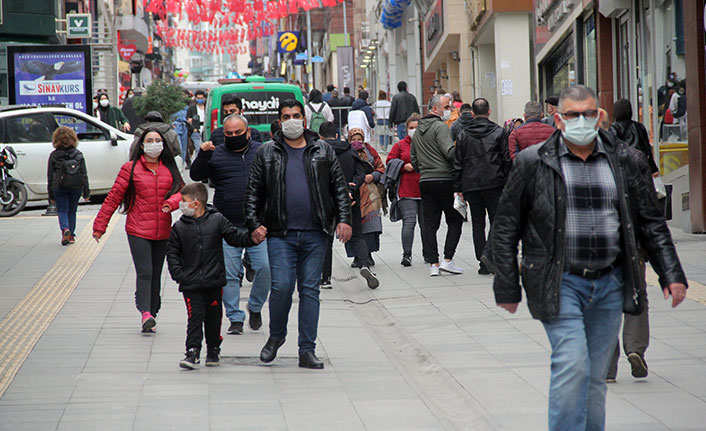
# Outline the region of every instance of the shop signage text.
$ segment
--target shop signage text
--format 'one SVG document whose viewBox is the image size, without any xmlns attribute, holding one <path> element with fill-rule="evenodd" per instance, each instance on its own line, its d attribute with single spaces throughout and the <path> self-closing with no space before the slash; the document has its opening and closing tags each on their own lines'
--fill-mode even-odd
<svg viewBox="0 0 706 431">
<path fill-rule="evenodd" d="M 546 26 L 550 32 L 556 29 L 565 19 L 572 10 L 576 4 L 576 0 L 538 0 L 535 12 L 536 12 L 537 22 L 538 26 Z"/>
<path fill-rule="evenodd" d="M 429 16 L 425 21 L 424 26 L 425 30 L 426 48 L 426 54 L 429 55 L 441 38 L 444 30 L 442 0 L 438 0 L 431 11 Z"/>
</svg>

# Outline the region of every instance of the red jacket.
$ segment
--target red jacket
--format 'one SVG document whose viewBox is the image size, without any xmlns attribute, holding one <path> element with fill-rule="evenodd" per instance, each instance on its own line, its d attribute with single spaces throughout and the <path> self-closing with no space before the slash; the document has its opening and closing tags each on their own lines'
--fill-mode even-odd
<svg viewBox="0 0 706 431">
<path fill-rule="evenodd" d="M 419 181 L 420 183 L 420 173 L 415 171 L 409 172 L 403 169 L 401 171 L 401 178 L 398 192 L 399 198 L 420 198 Z M 406 163 L 411 163 L 411 158 L 410 154 L 411 148 L 411 137 L 407 135 L 404 139 L 393 145 L 387 157 L 388 161 L 392 159 L 400 159 Z"/>
<path fill-rule="evenodd" d="M 127 234 L 150 240 L 167 240 L 171 232 L 172 217 L 170 213 L 165 213 L 160 209 L 167 203 L 172 211 L 178 209 L 182 194 L 178 192 L 165 200 L 165 196 L 172 187 L 172 176 L 168 168 L 160 161 L 156 174 L 147 168 L 143 155 L 136 163 L 133 175 L 133 181 L 135 188 L 135 200 L 131 209 L 127 214 L 125 229 Z M 94 222 L 93 228 L 94 232 L 105 233 L 109 221 L 113 214 L 122 202 L 127 189 L 133 162 L 129 161 L 123 165 L 111 190 L 105 200 Z"/>
<path fill-rule="evenodd" d="M 509 136 L 508 143 L 510 157 L 514 160 L 516 156 L 519 152 L 532 145 L 546 141 L 556 130 L 555 128 L 538 120 L 530 120 L 520 127 L 513 130 Z"/>
</svg>

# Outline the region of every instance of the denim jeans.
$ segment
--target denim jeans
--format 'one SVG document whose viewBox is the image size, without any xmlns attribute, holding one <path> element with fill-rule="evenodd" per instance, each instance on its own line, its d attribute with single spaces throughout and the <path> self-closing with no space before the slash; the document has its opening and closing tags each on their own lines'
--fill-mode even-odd
<svg viewBox="0 0 706 431">
<path fill-rule="evenodd" d="M 418 221 L 421 230 L 422 226 L 422 208 L 421 199 L 401 198 L 399 201 L 398 206 L 401 212 L 402 220 L 401 240 L 403 249 L 403 257 L 411 257 L 415 231 L 415 227 Z"/>
<path fill-rule="evenodd" d="M 60 228 L 63 232 L 64 229 L 70 229 L 71 235 L 75 236 L 76 224 L 76 216 L 78 203 L 82 193 L 82 189 L 70 189 L 61 187 L 53 188 L 53 192 L 56 203 Z"/>
<path fill-rule="evenodd" d="M 178 134 L 180 144 L 182 160 L 186 163 L 187 158 L 188 132 L 188 128 L 185 122 L 180 121 L 176 121 L 173 123 L 174 127 L 174 131 Z"/>
<path fill-rule="evenodd" d="M 407 135 L 406 127 L 406 123 L 401 123 L 396 126 L 397 128 L 397 134 L 398 140 L 400 140 L 404 139 Z"/>
<path fill-rule="evenodd" d="M 244 248 L 230 246 L 223 240 L 223 249 L 225 262 L 227 283 L 223 290 L 223 301 L 227 317 L 231 323 L 244 322 L 245 318 L 245 312 L 239 308 L 241 283 L 244 275 L 242 260 Z M 268 255 L 267 240 L 259 245 L 247 248 L 255 274 L 247 306 L 251 312 L 260 312 L 270 292 L 271 281 Z"/>
<path fill-rule="evenodd" d="M 197 131 L 193 131 L 191 135 L 191 138 L 194 146 L 194 150 L 193 159 L 195 159 L 198 154 L 200 150 L 200 146 L 202 142 L 202 139 L 201 132 Z"/>
<path fill-rule="evenodd" d="M 597 280 L 591 280 L 564 272 L 560 292 L 560 310 L 558 318 L 543 323 L 552 348 L 551 361 L 551 378 L 549 396 L 549 431 L 603 431 L 605 426 L 606 376 L 621 323 L 623 306 L 623 269 L 617 268 L 610 273 Z"/>
<path fill-rule="evenodd" d="M 378 133 L 379 138 L 380 146 L 383 151 L 387 151 L 391 138 L 388 131 L 389 124 L 389 120 L 385 119 L 377 119 L 377 125 L 380 126 L 380 133 Z"/>
<path fill-rule="evenodd" d="M 270 319 L 270 338 L 277 340 L 285 339 L 287 332 L 288 315 L 292 305 L 292 297 L 296 284 L 299 294 L 299 306 L 298 319 L 299 337 L 298 341 L 299 353 L 311 352 L 315 350 L 318 327 L 319 311 L 320 304 L 319 299 L 320 290 L 319 283 L 321 277 L 327 242 L 327 235 L 321 231 L 304 231 L 290 230 L 286 236 L 268 238 L 268 249 L 272 281 L 272 287 L 269 301 Z"/>
</svg>

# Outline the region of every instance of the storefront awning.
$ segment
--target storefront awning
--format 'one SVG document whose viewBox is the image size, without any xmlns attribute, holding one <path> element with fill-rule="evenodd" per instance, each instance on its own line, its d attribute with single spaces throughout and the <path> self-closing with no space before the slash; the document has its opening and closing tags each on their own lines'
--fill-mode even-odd
<svg viewBox="0 0 706 431">
<path fill-rule="evenodd" d="M 380 21 L 386 30 L 392 30 L 398 28 L 402 25 L 402 16 L 406 8 L 408 7 L 412 0 L 384 0 Z"/>
</svg>

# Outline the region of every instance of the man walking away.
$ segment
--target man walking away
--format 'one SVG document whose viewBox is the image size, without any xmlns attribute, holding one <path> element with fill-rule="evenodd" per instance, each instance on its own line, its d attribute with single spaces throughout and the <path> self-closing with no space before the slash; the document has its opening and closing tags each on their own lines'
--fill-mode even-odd
<svg viewBox="0 0 706 431">
<path fill-rule="evenodd" d="M 682 302 L 686 294 L 686 279 L 657 199 L 644 155 L 598 128 L 599 117 L 598 102 L 594 91 L 584 86 L 572 86 L 562 92 L 555 121 L 561 133 L 555 133 L 544 144 L 531 146 L 518 155 L 500 201 L 493 229 L 492 252 L 497 270 L 493 286 L 497 305 L 514 314 L 521 299 L 520 274 L 517 261 L 518 241 L 522 241 L 522 263 L 521 274 L 531 315 L 543 323 L 552 348 L 548 427 L 550 431 L 601 431 L 605 429 L 606 375 L 623 313 L 640 314 L 643 304 L 639 294 L 643 281 L 639 266 L 638 245 L 644 249 L 659 277 L 665 299 L 672 295 L 672 308 Z"/>
<path fill-rule="evenodd" d="M 456 142 L 458 138 L 459 131 L 463 128 L 469 125 L 473 118 L 472 108 L 470 104 L 464 102 L 459 109 L 460 116 L 459 116 L 458 120 L 454 122 L 450 128 L 450 132 L 452 141 Z"/>
<path fill-rule="evenodd" d="M 407 136 L 406 131 L 406 123 L 408 118 L 414 113 L 420 114 L 420 112 L 417 100 L 414 96 L 407 91 L 407 83 L 404 81 L 400 81 L 397 87 L 399 92 L 392 98 L 389 119 L 391 124 L 395 126 L 397 130 L 397 136 L 398 140 L 402 140 Z"/>
<path fill-rule="evenodd" d="M 328 103 L 331 99 L 332 98 L 332 94 L 335 88 L 334 85 L 330 84 L 326 86 L 326 91 L 322 96 L 323 101 Z"/>
<path fill-rule="evenodd" d="M 556 129 L 542 121 L 542 114 L 543 112 L 542 105 L 538 102 L 531 101 L 525 104 L 524 112 L 525 122 L 519 127 L 514 129 L 510 134 L 508 140 L 508 146 L 510 158 L 514 160 L 519 152 L 530 146 L 546 141 Z"/>
<path fill-rule="evenodd" d="M 323 369 L 324 365 L 315 355 L 319 313 L 319 285 L 329 236 L 335 235 L 344 243 L 351 238 L 351 203 L 345 178 L 333 148 L 319 139 L 317 134 L 306 129 L 304 106 L 299 101 L 288 99 L 281 102 L 278 109 L 282 130 L 274 135 L 273 141 L 265 143 L 256 154 L 250 169 L 244 212 L 247 225 L 255 240 L 267 236 L 272 285 L 269 304 L 270 316 L 270 335 L 260 354 L 261 361 L 268 363 L 274 360 L 287 335 L 287 325 L 295 284 L 299 292 L 299 367 Z"/>
<path fill-rule="evenodd" d="M 369 164 L 362 161 L 349 142 L 340 140 L 334 124 L 329 121 L 321 125 L 319 132 L 321 139 L 333 147 L 344 174 L 349 190 L 350 195 L 354 203 L 352 207 L 352 226 L 353 234 L 349 242 L 355 251 L 356 257 L 362 261 L 368 260 L 368 251 L 365 241 L 361 235 L 362 223 L 360 212 L 360 199 L 359 188 L 363 185 L 366 175 L 372 173 L 372 168 Z M 320 287 L 324 289 L 332 288 L 331 281 L 332 269 L 333 237 L 329 236 Z"/>
<path fill-rule="evenodd" d="M 451 98 L 437 94 L 432 97 L 429 103 L 430 114 L 421 119 L 411 142 L 411 161 L 416 171 L 420 172 L 420 189 L 424 225 L 422 231 L 423 255 L 426 262 L 430 264 L 430 276 L 439 276 L 441 270 L 454 274 L 460 274 L 464 271 L 454 263 L 453 258 L 461 235 L 463 218 L 454 208 L 454 188 L 452 180 L 455 148 L 451 139 L 449 129 L 444 123 L 450 116 Z M 443 259 L 440 264 L 436 234 L 440 226 L 442 212 L 445 216 L 447 228 Z"/>
<path fill-rule="evenodd" d="M 488 101 L 483 98 L 477 98 L 472 105 L 473 118 L 459 130 L 456 147 L 453 176 L 454 180 L 454 190 L 461 193 L 470 206 L 475 254 L 479 264 L 478 274 L 489 274 L 488 268 L 480 261 L 486 244 L 485 223 L 487 213 L 491 226 L 495 217 L 497 205 L 507 178 L 510 162 L 509 157 L 504 149 L 503 141 L 504 135 L 503 128 L 489 120 L 490 108 Z"/>
</svg>

